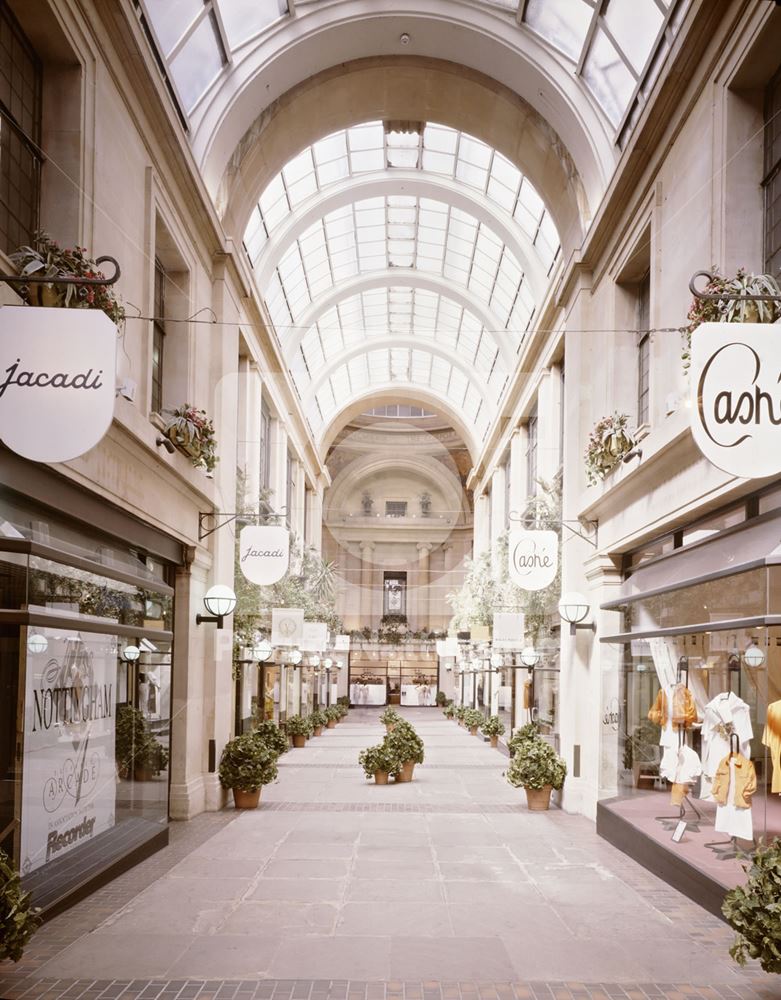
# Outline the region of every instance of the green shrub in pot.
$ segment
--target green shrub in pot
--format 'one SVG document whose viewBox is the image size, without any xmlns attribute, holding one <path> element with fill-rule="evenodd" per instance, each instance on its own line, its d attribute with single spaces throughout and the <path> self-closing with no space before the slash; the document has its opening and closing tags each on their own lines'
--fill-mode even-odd
<svg viewBox="0 0 781 1000">
<path fill-rule="evenodd" d="M 255 725 L 251 732 L 254 737 L 260 741 L 274 753 L 278 756 L 280 756 L 289 750 L 289 740 L 285 732 L 283 732 L 275 722 L 271 720 L 265 720 Z"/>
<path fill-rule="evenodd" d="M 349 711 L 348 707 L 341 703 L 337 702 L 336 708 L 338 715 L 338 719 L 340 720 L 344 718 L 348 715 Z"/>
<path fill-rule="evenodd" d="M 328 727 L 333 728 L 339 720 L 341 716 L 340 711 L 338 706 L 331 706 L 325 709 L 325 713 Z"/>
<path fill-rule="evenodd" d="M 540 738 L 540 734 L 538 725 L 532 722 L 525 725 L 516 730 L 508 742 L 508 748 L 512 758 L 524 745 L 528 741 Z"/>
<path fill-rule="evenodd" d="M 447 705 L 449 700 L 443 691 L 438 691 L 436 697 L 436 705 L 443 708 Z"/>
<path fill-rule="evenodd" d="M 402 716 L 392 706 L 388 706 L 380 715 L 380 722 L 385 725 L 389 732 L 398 723 L 402 721 Z"/>
<path fill-rule="evenodd" d="M 19 873 L 15 869 L 7 855 L 0 849 L 0 961 L 10 959 L 17 963 L 21 958 L 25 947 L 40 924 L 37 909 L 32 906 L 31 894 L 22 890 Z"/>
<path fill-rule="evenodd" d="M 484 719 L 483 713 L 476 709 L 470 707 L 464 714 L 463 721 L 465 726 L 469 729 L 472 734 L 476 734 L 478 727 L 483 723 Z"/>
<path fill-rule="evenodd" d="M 445 706 L 443 710 L 443 713 L 446 718 L 451 720 L 456 717 L 456 708 L 452 703 Z"/>
<path fill-rule="evenodd" d="M 137 709 L 128 705 L 123 705 L 117 708 L 116 720 L 115 751 L 116 764 L 121 778 L 126 778 L 133 769 L 136 757 L 143 749 L 149 737 L 148 726 L 142 713 Z"/>
<path fill-rule="evenodd" d="M 533 810 L 546 810 L 549 806 L 551 790 L 562 788 L 566 775 L 566 764 L 551 745 L 541 738 L 533 738 L 525 742 L 516 752 L 506 772 L 507 781 L 515 787 L 523 787 L 526 791 L 529 808 Z"/>
<path fill-rule="evenodd" d="M 336 704 L 345 708 L 349 711 L 350 705 L 350 699 L 348 695 L 338 696 Z"/>
<path fill-rule="evenodd" d="M 781 839 L 776 838 L 767 846 L 759 846 L 751 856 L 751 865 L 747 870 L 748 876 L 746 883 L 731 890 L 727 893 L 721 909 L 731 927 L 737 932 L 737 937 L 729 953 L 740 965 L 745 965 L 748 959 L 758 960 L 765 973 L 781 974 Z"/>
<path fill-rule="evenodd" d="M 504 734 L 506 730 L 504 723 L 500 720 L 498 716 L 491 716 L 480 725 L 481 732 L 490 739 L 492 747 L 497 745 L 498 737 Z"/>
<path fill-rule="evenodd" d="M 386 775 L 386 780 L 380 780 L 376 783 L 385 783 L 388 775 L 397 776 L 401 768 L 401 763 L 385 740 L 383 743 L 365 749 L 359 755 L 359 763 L 362 767 L 367 778 L 371 778 L 380 775 Z"/>
<path fill-rule="evenodd" d="M 395 725 L 394 730 L 386 736 L 383 744 L 402 764 L 412 760 L 418 764 L 422 764 L 424 760 L 424 743 L 411 724 L 402 719 L 399 723 Z"/>
<path fill-rule="evenodd" d="M 304 717 L 300 715 L 292 715 L 287 718 L 285 724 L 286 732 L 293 737 L 300 736 L 307 738 L 311 737 L 313 732 L 311 717 Z"/>
<path fill-rule="evenodd" d="M 456 708 L 455 716 L 459 722 L 463 724 L 465 715 L 468 710 L 466 706 L 461 705 Z"/>
<path fill-rule="evenodd" d="M 324 711 L 320 709 L 313 711 L 309 717 L 312 725 L 313 731 L 316 735 L 320 735 L 317 731 L 322 729 L 327 723 L 327 717 Z"/>
<path fill-rule="evenodd" d="M 233 790 L 237 806 L 241 803 L 241 792 L 249 795 L 257 793 L 253 804 L 257 805 L 260 789 L 265 785 L 275 780 L 278 774 L 277 763 L 277 755 L 250 731 L 229 741 L 224 747 L 219 766 L 219 779 L 223 787 Z"/>
</svg>

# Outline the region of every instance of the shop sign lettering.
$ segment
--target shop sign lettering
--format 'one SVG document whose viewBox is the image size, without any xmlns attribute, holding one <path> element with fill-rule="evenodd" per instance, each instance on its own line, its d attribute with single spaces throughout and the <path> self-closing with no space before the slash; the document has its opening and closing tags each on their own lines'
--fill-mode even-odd
<svg viewBox="0 0 781 1000">
<path fill-rule="evenodd" d="M 111 425 L 114 410 L 117 330 L 102 310 L 97 310 L 0 306 L 0 438 L 8 448 L 30 460 L 51 463 L 68 461 L 85 453 L 98 444 Z"/>
<path fill-rule="evenodd" d="M 509 566 L 509 574 L 513 583 L 526 590 L 533 591 L 544 589 L 554 581 L 558 570 L 558 551 L 559 539 L 556 532 L 549 530 L 533 530 L 517 529 L 510 532 L 508 542 Z"/>
<path fill-rule="evenodd" d="M 759 478 L 777 474 L 781 469 L 781 339 L 775 327 L 762 324 L 707 323 L 699 326 L 692 336 L 691 391 L 691 427 L 694 439 L 701 451 L 715 466 L 733 475 L 748 478 Z"/>
<path fill-rule="evenodd" d="M 250 582 L 261 585 L 268 585 L 278 582 L 288 572 L 290 549 L 289 531 L 285 528 L 278 526 L 247 526 L 242 529 L 239 539 L 239 562 L 242 573 Z"/>
</svg>

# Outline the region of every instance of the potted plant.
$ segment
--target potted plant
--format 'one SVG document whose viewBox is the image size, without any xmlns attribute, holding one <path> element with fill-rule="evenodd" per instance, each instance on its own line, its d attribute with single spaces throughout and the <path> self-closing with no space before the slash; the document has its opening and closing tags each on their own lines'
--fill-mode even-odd
<svg viewBox="0 0 781 1000">
<path fill-rule="evenodd" d="M 602 480 L 620 463 L 623 458 L 635 445 L 634 439 L 628 428 L 628 414 L 620 414 L 616 412 L 611 416 L 604 417 L 596 423 L 590 435 L 585 455 L 587 474 L 589 485 L 595 485 Z"/>
<path fill-rule="evenodd" d="M 289 740 L 285 732 L 282 731 L 276 723 L 271 720 L 266 720 L 257 723 L 251 731 L 252 734 L 278 757 L 287 752 L 290 746 Z"/>
<path fill-rule="evenodd" d="M 512 759 L 506 773 L 507 780 L 515 787 L 525 787 L 528 807 L 530 811 L 541 811 L 549 809 L 551 793 L 553 789 L 561 789 L 566 775 L 566 764 L 549 743 L 539 737 L 524 742 Z"/>
<path fill-rule="evenodd" d="M 340 717 L 339 707 L 334 705 L 325 709 L 325 713 L 327 721 L 327 728 L 334 729 Z"/>
<path fill-rule="evenodd" d="M 725 298 L 717 300 L 705 300 L 694 297 L 687 316 L 689 325 L 684 332 L 684 345 L 682 356 L 685 372 L 689 369 L 691 361 L 691 337 L 696 328 L 705 322 L 729 322 L 772 323 L 781 321 L 781 302 L 735 300 L 734 295 L 770 295 L 781 296 L 781 286 L 772 275 L 747 273 L 743 268 L 739 268 L 734 278 L 728 279 L 713 268 L 711 280 L 703 291 L 710 294 L 725 293 Z"/>
<path fill-rule="evenodd" d="M 361 501 L 363 514 L 369 517 L 372 513 L 374 501 L 371 492 L 367 489 L 362 492 Z"/>
<path fill-rule="evenodd" d="M 87 255 L 86 248 L 77 246 L 71 249 L 62 248 L 43 231 L 35 233 L 33 246 L 22 246 L 9 257 L 21 275 L 52 278 L 50 283 L 33 283 L 14 286 L 21 298 L 30 306 L 96 309 L 104 311 L 115 325 L 120 326 L 125 318 L 125 311 L 117 299 L 111 286 L 67 284 L 58 283 L 57 278 L 81 277 L 90 279 L 105 278 L 95 260 Z"/>
<path fill-rule="evenodd" d="M 431 515 L 432 500 L 431 493 L 425 491 L 419 495 L 419 499 L 421 514 L 423 517 L 427 517 Z"/>
<path fill-rule="evenodd" d="M 313 728 L 309 717 L 305 718 L 300 715 L 292 715 L 286 719 L 285 725 L 286 731 L 292 738 L 293 748 L 304 748 L 306 741 L 312 734 Z"/>
<path fill-rule="evenodd" d="M 39 910 L 32 906 L 31 894 L 22 890 L 19 874 L 6 854 L 0 849 L 0 961 L 10 959 L 17 963 L 21 958 L 25 947 L 40 924 Z"/>
<path fill-rule="evenodd" d="M 478 727 L 483 723 L 484 719 L 483 713 L 478 710 L 473 708 L 470 708 L 465 711 L 463 719 L 464 725 L 468 728 L 471 735 L 476 736 L 478 731 Z"/>
<path fill-rule="evenodd" d="M 320 710 L 316 710 L 309 716 L 313 729 L 313 736 L 318 737 L 322 735 L 323 728 L 327 723 L 328 719 L 324 711 Z"/>
<path fill-rule="evenodd" d="M 661 761 L 659 741 L 660 735 L 660 727 L 648 720 L 642 720 L 639 725 L 635 727 L 631 735 L 626 738 L 624 746 L 623 759 L 624 768 L 628 771 L 632 771 L 634 787 L 639 788 L 645 786 L 652 787 L 659 773 L 659 768 Z"/>
<path fill-rule="evenodd" d="M 167 767 L 169 758 L 168 750 L 151 734 L 147 734 L 144 743 L 136 749 L 134 760 L 134 781 L 149 781 Z"/>
<path fill-rule="evenodd" d="M 213 423 L 204 410 L 185 404 L 175 409 L 167 412 L 171 417 L 164 427 L 164 432 L 177 448 L 189 457 L 194 467 L 203 469 L 207 472 L 212 472 L 218 460 L 216 452 L 217 444 Z"/>
<path fill-rule="evenodd" d="M 388 784 L 390 775 L 397 777 L 401 768 L 399 761 L 392 753 L 392 749 L 384 741 L 383 743 L 366 749 L 359 754 L 359 763 L 363 768 L 367 778 L 374 777 L 376 784 Z"/>
<path fill-rule="evenodd" d="M 480 727 L 483 734 L 489 737 L 491 747 L 497 747 L 498 743 L 498 737 L 504 734 L 506 730 L 504 725 L 501 721 L 498 716 L 490 716 Z"/>
<path fill-rule="evenodd" d="M 781 921 L 779 917 L 779 895 L 781 884 L 781 840 L 776 838 L 767 846 L 759 846 L 751 856 L 750 868 L 743 867 L 748 874 L 747 883 L 728 891 L 721 909 L 729 924 L 738 933 L 735 942 L 730 949 L 730 954 L 741 966 L 746 964 L 747 959 L 759 960 L 763 972 L 781 974 Z"/>
<path fill-rule="evenodd" d="M 120 779 L 127 779 L 132 771 L 136 753 L 142 749 L 148 739 L 148 729 L 143 714 L 137 709 L 129 705 L 122 705 L 117 709 L 115 735 L 115 757 L 118 775 Z"/>
<path fill-rule="evenodd" d="M 424 743 L 409 722 L 403 719 L 394 725 L 394 730 L 385 737 L 383 744 L 387 750 L 400 764 L 399 772 L 394 779 L 399 782 L 412 781 L 415 763 L 422 764 L 424 759 Z"/>
<path fill-rule="evenodd" d="M 530 722 L 515 731 L 508 742 L 508 748 L 511 758 L 520 750 L 527 741 L 539 738 L 540 734 L 539 727 L 536 722 Z"/>
<path fill-rule="evenodd" d="M 256 808 L 259 802 L 262 787 L 276 779 L 278 773 L 277 764 L 277 755 L 251 731 L 228 741 L 223 749 L 219 766 L 219 779 L 223 787 L 232 789 L 236 808 Z"/>
<path fill-rule="evenodd" d="M 466 713 L 468 710 L 467 706 L 462 705 L 457 707 L 455 713 L 455 717 L 459 725 L 463 726 Z"/>
<path fill-rule="evenodd" d="M 435 698 L 436 705 L 444 709 L 447 705 L 452 703 L 452 700 L 447 698 L 447 697 L 443 691 L 438 691 Z"/>
<path fill-rule="evenodd" d="M 345 708 L 349 713 L 350 704 L 350 700 L 348 695 L 344 695 L 337 698 L 336 704 Z"/>
<path fill-rule="evenodd" d="M 444 706 L 443 713 L 446 719 L 452 720 L 456 718 L 456 707 L 451 703 Z"/>
<path fill-rule="evenodd" d="M 380 721 L 385 725 L 387 733 L 391 733 L 393 730 L 395 725 L 402 720 L 402 716 L 393 707 L 389 706 L 380 714 Z"/>
</svg>

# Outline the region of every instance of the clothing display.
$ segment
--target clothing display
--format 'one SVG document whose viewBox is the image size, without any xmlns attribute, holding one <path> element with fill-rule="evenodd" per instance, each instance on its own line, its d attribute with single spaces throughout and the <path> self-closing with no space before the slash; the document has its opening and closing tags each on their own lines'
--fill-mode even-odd
<svg viewBox="0 0 781 1000">
<path fill-rule="evenodd" d="M 713 798 L 718 802 L 714 830 L 744 840 L 753 840 L 753 825 L 751 805 L 751 796 L 756 792 L 757 786 L 756 772 L 752 761 L 746 758 L 742 753 L 734 754 L 730 753 L 720 762 L 713 783 L 712 790 Z"/>
<path fill-rule="evenodd" d="M 669 694 L 660 687 L 655 704 L 648 713 L 649 720 L 665 729 L 669 720 L 675 728 L 687 728 L 697 721 L 697 711 L 693 696 L 686 685 L 677 682 L 672 688 Z"/>
<path fill-rule="evenodd" d="M 690 747 L 684 744 L 676 748 L 666 748 L 660 766 L 660 776 L 666 779 L 672 783 L 671 801 L 673 805 L 681 805 L 691 786 L 702 773 L 702 765 L 698 754 Z"/>
<path fill-rule="evenodd" d="M 703 773 L 700 798 L 705 799 L 713 799 L 711 787 L 719 765 L 730 751 L 730 734 L 738 735 L 740 753 L 746 757 L 751 757 L 750 745 L 753 735 L 749 705 L 733 692 L 725 692 L 716 696 L 706 705 L 702 729 L 702 739 L 703 743 L 702 758 Z"/>
<path fill-rule="evenodd" d="M 768 704 L 765 727 L 762 738 L 762 742 L 770 751 L 772 766 L 772 794 L 781 794 L 781 700 Z"/>
</svg>

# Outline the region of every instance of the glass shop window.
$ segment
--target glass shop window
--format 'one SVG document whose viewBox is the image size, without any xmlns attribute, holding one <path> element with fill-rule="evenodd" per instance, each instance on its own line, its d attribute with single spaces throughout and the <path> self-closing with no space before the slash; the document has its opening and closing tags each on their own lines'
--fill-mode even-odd
<svg viewBox="0 0 781 1000">
<path fill-rule="evenodd" d="M 768 85 L 765 97 L 765 160 L 763 185 L 765 197 L 765 271 L 777 278 L 781 275 L 781 66 L 778 71 Z"/>
</svg>

